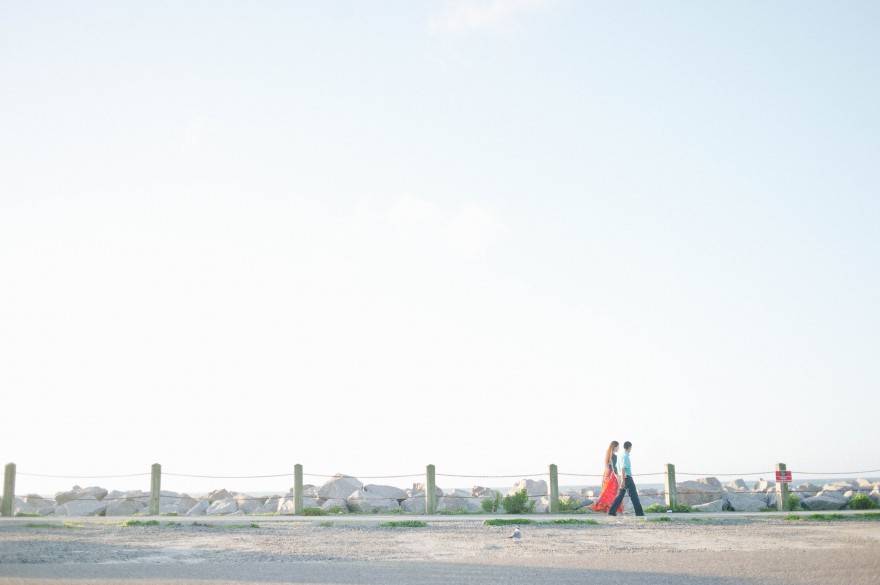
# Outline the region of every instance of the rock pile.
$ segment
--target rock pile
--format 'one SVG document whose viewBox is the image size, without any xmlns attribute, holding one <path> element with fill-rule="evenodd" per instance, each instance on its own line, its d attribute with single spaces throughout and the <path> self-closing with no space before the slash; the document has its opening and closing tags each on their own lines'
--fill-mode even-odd
<svg viewBox="0 0 880 585">
<path fill-rule="evenodd" d="M 385 485 L 364 484 L 355 477 L 337 474 L 320 486 L 306 485 L 303 489 L 303 506 L 332 512 L 385 513 L 425 513 L 426 503 L 425 484 L 417 483 L 407 490 Z M 140 490 L 121 492 L 94 486 L 84 488 L 75 485 L 71 490 L 56 493 L 54 500 L 33 494 L 14 498 L 14 515 L 95 516 L 126 516 L 147 514 L 151 494 Z M 196 497 L 171 491 L 160 491 L 160 514 L 199 516 L 216 515 L 294 514 L 296 500 L 292 489 L 284 494 L 259 497 L 221 489 Z M 741 478 L 723 486 L 717 478 L 707 477 L 677 484 L 678 502 L 703 511 L 744 511 L 753 512 L 776 507 L 776 482 L 761 480 L 750 486 Z M 548 513 L 550 508 L 549 489 L 545 480 L 523 479 L 514 484 L 506 494 L 481 486 L 474 486 L 470 490 L 437 488 L 437 512 L 482 512 L 484 501 L 525 490 L 534 502 L 536 513 Z M 861 479 L 851 482 L 832 482 L 821 487 L 811 484 L 798 484 L 791 489 L 806 510 L 841 510 L 855 494 L 866 494 L 880 504 L 880 483 Z M 599 486 L 559 492 L 565 510 L 574 511 L 589 506 L 600 493 Z M 643 507 L 665 503 L 662 490 L 648 488 L 639 491 Z M 625 508 L 631 509 L 629 498 L 624 499 Z"/>
</svg>

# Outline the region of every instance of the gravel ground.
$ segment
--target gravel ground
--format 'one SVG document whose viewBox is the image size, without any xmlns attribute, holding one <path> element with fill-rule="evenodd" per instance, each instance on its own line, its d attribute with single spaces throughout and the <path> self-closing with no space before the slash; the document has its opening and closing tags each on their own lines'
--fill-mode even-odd
<svg viewBox="0 0 880 585">
<path fill-rule="evenodd" d="M 592 581 L 614 583 L 880 583 L 880 521 L 790 522 L 781 517 L 763 518 L 696 519 L 682 516 L 669 522 L 602 518 L 597 525 L 524 525 L 519 543 L 507 538 L 513 528 L 484 526 L 481 518 L 432 521 L 424 528 L 385 528 L 378 523 L 399 518 L 284 520 L 255 517 L 218 520 L 162 519 L 160 526 L 124 526 L 124 520 L 19 518 L 0 522 L 0 584 L 87 583 L 214 583 L 432 583 L 436 582 L 573 583 Z"/>
</svg>

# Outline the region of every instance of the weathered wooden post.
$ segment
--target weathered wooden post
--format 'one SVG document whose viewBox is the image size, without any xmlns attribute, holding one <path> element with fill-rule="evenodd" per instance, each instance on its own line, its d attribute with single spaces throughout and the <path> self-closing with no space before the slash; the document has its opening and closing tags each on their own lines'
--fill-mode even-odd
<svg viewBox="0 0 880 585">
<path fill-rule="evenodd" d="M 672 464 L 667 464 L 665 471 L 665 501 L 667 509 L 674 512 L 677 504 L 677 497 L 675 471 L 675 466 Z"/>
<path fill-rule="evenodd" d="M 435 471 L 435 465 L 429 464 L 426 471 L 426 514 L 436 514 L 436 494 Z"/>
<path fill-rule="evenodd" d="M 788 487 L 788 483 L 781 481 L 777 478 L 776 486 L 777 506 L 777 511 L 785 511 L 786 500 L 789 492 Z M 786 471 L 786 463 L 778 463 L 776 466 L 776 471 Z"/>
<path fill-rule="evenodd" d="M 550 488 L 549 499 L 549 512 L 552 514 L 558 514 L 559 510 L 558 474 L 558 469 L 554 463 L 549 466 L 549 484 Z"/>
<path fill-rule="evenodd" d="M 154 463 L 151 468 L 151 492 L 149 504 L 149 515 L 158 515 L 160 511 L 161 470 L 161 465 L 157 463 Z"/>
<path fill-rule="evenodd" d="M 295 464 L 294 481 L 294 515 L 301 516 L 304 514 L 303 499 L 303 468 L 301 464 Z"/>
<path fill-rule="evenodd" d="M 14 510 L 15 477 L 16 467 L 14 463 L 8 463 L 5 467 L 2 512 L 2 516 L 7 517 L 13 516 Z"/>
</svg>

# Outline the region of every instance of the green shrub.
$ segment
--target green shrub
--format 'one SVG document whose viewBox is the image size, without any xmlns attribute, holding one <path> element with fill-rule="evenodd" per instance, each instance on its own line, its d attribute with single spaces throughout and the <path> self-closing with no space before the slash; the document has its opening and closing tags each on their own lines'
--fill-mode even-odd
<svg viewBox="0 0 880 585">
<path fill-rule="evenodd" d="M 496 513 L 500 508 L 502 504 L 502 497 L 500 493 L 496 493 L 495 499 L 486 499 L 481 502 L 482 510 L 486 513 Z"/>
<path fill-rule="evenodd" d="M 512 514 L 533 513 L 535 506 L 535 501 L 530 499 L 528 495 L 527 490 L 525 488 L 511 495 L 505 496 L 502 500 L 502 505 L 506 513 Z"/>
<path fill-rule="evenodd" d="M 510 519 L 494 518 L 496 519 L 489 519 L 484 521 L 484 525 L 489 526 L 519 525 L 535 524 L 537 522 L 535 520 L 522 518 Z"/>
<path fill-rule="evenodd" d="M 303 510 L 303 516 L 322 516 L 327 515 L 327 511 L 319 507 L 305 507 Z"/>
<path fill-rule="evenodd" d="M 580 506 L 581 502 L 579 498 L 571 496 L 566 496 L 559 497 L 559 511 L 562 513 L 571 513 L 577 511 Z"/>
<path fill-rule="evenodd" d="M 796 511 L 801 510 L 801 501 L 797 494 L 789 493 L 786 497 L 784 504 L 784 511 Z"/>
<path fill-rule="evenodd" d="M 345 513 L 345 510 L 340 506 L 338 506 L 334 505 L 334 506 L 327 507 L 326 512 L 330 514 L 341 514 Z"/>
<path fill-rule="evenodd" d="M 880 504 L 879 504 L 866 494 L 856 494 L 849 500 L 848 507 L 853 510 L 867 510 L 880 508 Z"/>
<path fill-rule="evenodd" d="M 677 504 L 673 507 L 669 507 L 664 504 L 659 504 L 654 504 L 644 509 L 644 512 L 649 513 L 666 513 L 670 512 L 679 513 L 691 513 L 692 511 L 691 505 Z"/>
<path fill-rule="evenodd" d="M 410 520 L 408 521 L 391 521 L 382 523 L 378 526 L 383 527 L 427 527 L 427 523 L 423 521 Z"/>
</svg>

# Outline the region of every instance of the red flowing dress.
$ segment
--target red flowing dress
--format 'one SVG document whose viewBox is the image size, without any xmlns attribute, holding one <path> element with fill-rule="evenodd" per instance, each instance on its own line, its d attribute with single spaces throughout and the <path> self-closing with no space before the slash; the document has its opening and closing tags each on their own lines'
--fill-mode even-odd
<svg viewBox="0 0 880 585">
<path fill-rule="evenodd" d="M 589 506 L 590 509 L 597 512 L 607 513 L 618 492 L 618 484 L 617 477 L 612 468 L 616 466 L 616 455 L 612 454 L 613 460 L 610 467 L 606 467 L 603 479 L 601 492 L 599 497 L 594 503 Z M 622 513 L 624 508 L 622 503 L 616 513 Z"/>
</svg>

